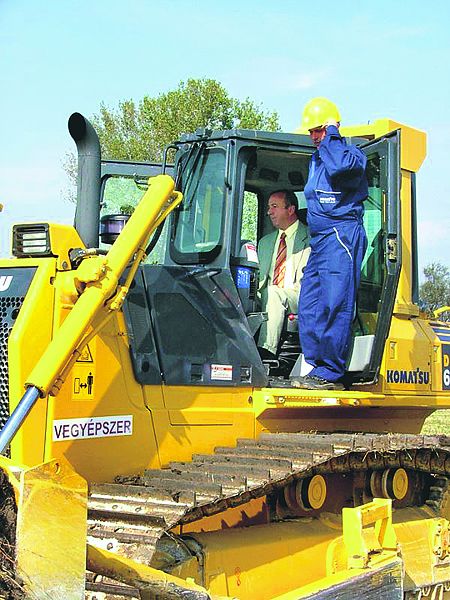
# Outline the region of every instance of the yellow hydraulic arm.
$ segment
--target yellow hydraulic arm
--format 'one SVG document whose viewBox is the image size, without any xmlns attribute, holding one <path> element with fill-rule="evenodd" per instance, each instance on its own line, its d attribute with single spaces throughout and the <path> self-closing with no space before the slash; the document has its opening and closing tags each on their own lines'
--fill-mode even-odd
<svg viewBox="0 0 450 600">
<path fill-rule="evenodd" d="M 149 180 L 149 188 L 120 235 L 109 251 L 106 256 L 97 256 L 84 260 L 72 274 L 74 286 L 81 293 L 74 306 L 40 359 L 26 382 L 26 392 L 0 433 L 0 454 L 6 448 L 28 415 L 38 398 L 57 394 L 65 378 L 85 345 L 121 306 L 139 264 L 145 255 L 145 250 L 150 236 L 156 228 L 182 200 L 182 194 L 174 190 L 174 181 L 169 175 L 159 175 Z M 106 316 L 98 327 L 87 336 L 88 329 L 101 310 L 106 311 Z M 119 279 L 134 258 L 124 286 L 118 286 Z"/>
</svg>

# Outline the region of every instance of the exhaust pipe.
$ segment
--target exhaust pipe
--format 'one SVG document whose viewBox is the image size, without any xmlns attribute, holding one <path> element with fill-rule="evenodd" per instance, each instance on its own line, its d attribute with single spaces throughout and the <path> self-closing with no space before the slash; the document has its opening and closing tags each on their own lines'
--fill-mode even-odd
<svg viewBox="0 0 450 600">
<path fill-rule="evenodd" d="M 79 113 L 73 113 L 70 117 L 68 123 L 69 131 L 77 146 L 78 156 L 77 201 L 74 226 L 87 248 L 97 248 L 99 244 L 100 185 L 101 179 L 101 151 L 98 137 L 91 123 Z"/>
</svg>

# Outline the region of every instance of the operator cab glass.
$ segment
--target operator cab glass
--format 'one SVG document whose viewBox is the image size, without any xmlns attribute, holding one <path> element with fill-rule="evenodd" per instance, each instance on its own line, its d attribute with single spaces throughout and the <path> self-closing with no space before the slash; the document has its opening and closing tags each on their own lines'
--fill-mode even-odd
<svg viewBox="0 0 450 600">
<path fill-rule="evenodd" d="M 361 267 L 361 277 L 358 298 L 358 307 L 359 315 L 363 320 L 363 329 L 367 334 L 375 332 L 385 273 L 384 262 L 384 241 L 386 236 L 384 226 L 382 208 L 382 194 L 380 186 L 380 156 L 376 154 L 368 157 L 366 172 L 370 194 L 365 202 L 364 225 L 368 242 L 367 249 Z"/>
<path fill-rule="evenodd" d="M 213 148 L 204 151 L 193 164 L 181 165 L 181 188 L 183 192 L 183 201 L 175 215 L 175 223 L 171 241 L 170 252 L 172 258 L 176 263 L 187 264 L 205 263 L 210 262 L 220 253 L 222 240 L 222 227 L 226 201 L 224 176 L 226 155 L 222 148 Z"/>
<path fill-rule="evenodd" d="M 243 204 L 241 223 L 241 239 L 251 239 L 256 243 L 265 235 L 273 231 L 273 226 L 267 212 L 268 199 L 273 192 L 283 190 L 291 190 L 296 194 L 299 207 L 299 218 L 306 222 L 306 203 L 303 193 L 304 186 L 307 179 L 309 164 L 312 153 L 274 150 L 276 149 L 257 149 L 248 159 L 246 165 Z"/>
<path fill-rule="evenodd" d="M 100 221 L 100 247 L 107 250 L 116 239 L 148 188 L 148 179 L 161 173 L 161 165 L 152 163 L 133 163 L 109 161 L 105 160 L 102 164 L 102 175 Z M 162 231 L 154 248 L 148 254 L 145 262 L 149 264 L 162 264 L 164 261 L 167 242 L 167 234 L 169 226 L 168 221 L 164 223 Z M 172 169 L 170 166 L 167 172 L 172 173 Z"/>
</svg>

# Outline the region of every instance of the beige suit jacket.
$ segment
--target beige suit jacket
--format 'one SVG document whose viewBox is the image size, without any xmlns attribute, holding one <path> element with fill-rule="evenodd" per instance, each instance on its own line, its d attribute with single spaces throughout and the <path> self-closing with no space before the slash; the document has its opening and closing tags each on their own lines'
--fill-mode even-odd
<svg viewBox="0 0 450 600">
<path fill-rule="evenodd" d="M 299 220 L 297 230 L 295 235 L 291 259 L 293 262 L 294 288 L 298 293 L 300 289 L 300 282 L 303 275 L 303 270 L 306 265 L 310 252 L 310 237 L 308 227 Z M 267 301 L 267 289 L 274 250 L 274 246 L 276 242 L 279 230 L 275 230 L 261 239 L 258 246 L 258 255 L 260 271 L 259 293 L 261 298 L 263 307 Z"/>
</svg>

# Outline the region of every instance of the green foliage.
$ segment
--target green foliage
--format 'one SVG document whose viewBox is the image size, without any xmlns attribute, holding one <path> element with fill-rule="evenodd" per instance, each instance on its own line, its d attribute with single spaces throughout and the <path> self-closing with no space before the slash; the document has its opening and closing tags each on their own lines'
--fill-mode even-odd
<svg viewBox="0 0 450 600">
<path fill-rule="evenodd" d="M 450 410 L 446 409 L 442 410 L 437 410 L 428 417 L 425 421 L 422 429 L 420 434 L 427 435 L 433 435 L 446 434 L 450 429 Z"/>
<path fill-rule="evenodd" d="M 424 273 L 426 280 L 420 287 L 420 298 L 426 312 L 429 316 L 433 316 L 434 311 L 441 307 L 450 306 L 450 272 L 448 268 L 440 263 L 433 263 L 424 268 Z M 450 321 L 450 310 L 439 315 L 439 319 L 445 321 Z"/>
<path fill-rule="evenodd" d="M 238 123 L 233 125 L 238 128 L 271 131 L 276 131 L 280 130 L 277 112 L 270 113 L 262 112 L 261 105 L 257 106 L 254 102 L 247 97 L 245 101 L 241 102 L 234 100 L 235 121 Z"/>
<path fill-rule="evenodd" d="M 193 132 L 200 128 L 208 128 L 214 130 L 224 130 L 236 127 L 251 129 L 279 130 L 278 116 L 276 112 L 265 112 L 249 98 L 243 101 L 232 98 L 219 82 L 211 79 L 190 79 L 185 82 L 181 81 L 176 89 L 155 97 L 146 96 L 137 104 L 131 99 L 120 102 L 117 110 L 110 110 L 102 102 L 100 112 L 91 119 L 99 137 L 104 158 L 136 160 L 161 161 L 165 147 L 178 138 L 180 134 Z"/>
<path fill-rule="evenodd" d="M 129 178 L 119 177 L 114 176 L 107 179 L 104 190 L 104 194 L 102 200 L 102 214 L 132 214 L 136 205 L 137 205 L 146 191 L 137 186 L 133 179 Z"/>
<path fill-rule="evenodd" d="M 252 192 L 244 191 L 244 200 L 242 218 L 241 239 L 251 241 L 256 245 L 257 243 L 257 230 L 258 208 L 258 198 L 256 194 Z"/>
<path fill-rule="evenodd" d="M 225 130 L 234 128 L 255 129 L 275 131 L 280 129 L 277 111 L 268 112 L 247 97 L 244 101 L 232 98 L 220 83 L 212 79 L 190 79 L 185 82 L 181 81 L 176 89 L 163 93 L 156 97 L 145 96 L 138 104 L 132 99 L 120 101 L 117 109 L 110 109 L 102 102 L 100 106 L 100 112 L 92 116 L 91 121 L 98 134 L 104 158 L 155 162 L 160 162 L 167 145 L 179 138 L 181 134 L 194 132 L 201 127 L 216 130 Z M 71 185 L 71 190 L 64 193 L 65 197 L 74 200 L 76 181 L 76 156 L 72 153 L 68 153 L 63 161 L 63 168 L 68 175 Z"/>
<path fill-rule="evenodd" d="M 122 204 L 120 207 L 120 213 L 124 215 L 132 215 L 135 209 L 135 206 L 131 204 Z"/>
</svg>

